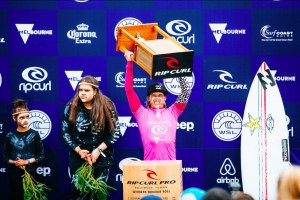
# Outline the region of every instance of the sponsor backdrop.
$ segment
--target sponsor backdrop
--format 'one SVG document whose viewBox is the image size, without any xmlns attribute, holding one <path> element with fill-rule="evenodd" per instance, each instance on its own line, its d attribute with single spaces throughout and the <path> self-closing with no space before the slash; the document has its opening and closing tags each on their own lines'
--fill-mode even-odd
<svg viewBox="0 0 300 200">
<path fill-rule="evenodd" d="M 193 75 L 188 80 L 193 92 L 186 110 L 179 119 L 177 134 L 177 158 L 183 162 L 183 188 L 196 187 L 206 190 L 211 187 L 218 186 L 227 189 L 229 181 L 242 183 L 240 164 L 240 138 L 245 101 L 255 73 L 262 62 L 265 60 L 275 75 L 283 100 L 286 112 L 290 139 L 291 159 L 292 164 L 300 164 L 299 122 L 300 118 L 300 93 L 298 92 L 300 73 L 300 2 L 296 1 L 271 0 L 259 1 L 172 1 L 162 0 L 144 1 L 78 0 L 25 1 L 3 0 L 0 3 L 0 139 L 1 148 L 6 133 L 16 127 L 11 118 L 11 102 L 17 98 L 27 99 L 32 110 L 30 127 L 39 131 L 45 147 L 46 159 L 39 164 L 36 172 L 44 182 L 52 188 L 49 199 L 66 199 L 69 194 L 71 180 L 69 175 L 68 156 L 68 148 L 62 139 L 60 131 L 62 111 L 65 105 L 73 96 L 79 80 L 86 75 L 92 75 L 98 80 L 102 92 L 112 98 L 118 109 L 122 136 L 115 145 L 115 164 L 111 169 L 109 184 L 118 190 L 110 192 L 111 199 L 122 199 L 122 164 L 127 160 L 141 160 L 144 156 L 136 122 L 129 109 L 124 90 L 125 60 L 121 52 L 115 52 L 117 26 L 157 22 L 161 28 L 189 49 L 194 50 L 194 58 Z M 146 98 L 146 86 L 152 82 L 147 73 L 135 65 L 134 86 L 142 101 Z M 180 91 L 178 81 L 175 77 L 158 81 L 164 83 L 170 93 L 167 99 L 168 106 L 174 102 Z M 0 159 L 0 193 L 1 199 L 8 195 L 8 186 L 7 165 Z"/>
</svg>

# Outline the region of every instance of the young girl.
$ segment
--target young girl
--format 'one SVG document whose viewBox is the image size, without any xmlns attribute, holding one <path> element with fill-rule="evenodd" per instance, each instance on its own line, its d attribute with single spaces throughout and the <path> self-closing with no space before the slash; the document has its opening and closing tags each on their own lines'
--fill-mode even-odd
<svg viewBox="0 0 300 200">
<path fill-rule="evenodd" d="M 42 142 L 40 136 L 38 132 L 28 127 L 29 123 L 29 110 L 25 101 L 21 99 L 18 99 L 13 102 L 12 119 L 17 123 L 17 130 L 9 132 L 6 136 L 4 143 L 4 149 L 3 153 L 4 157 L 4 161 L 9 164 L 8 167 L 8 173 L 9 173 L 13 199 L 24 199 L 23 196 L 22 175 L 24 175 L 24 171 L 23 168 L 25 167 L 28 172 L 35 178 L 35 174 L 36 164 L 44 159 L 44 150 Z"/>
</svg>

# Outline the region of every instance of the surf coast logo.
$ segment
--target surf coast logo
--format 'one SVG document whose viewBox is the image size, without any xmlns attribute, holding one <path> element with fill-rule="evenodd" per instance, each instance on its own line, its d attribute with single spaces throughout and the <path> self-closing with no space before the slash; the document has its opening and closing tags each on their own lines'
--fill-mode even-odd
<svg viewBox="0 0 300 200">
<path fill-rule="evenodd" d="M 46 139 L 50 133 L 52 128 L 52 124 L 50 119 L 48 115 L 44 112 L 40 110 L 33 110 L 29 112 L 30 118 L 30 119 L 28 127 L 33 129 L 39 132 L 40 136 L 42 140 Z"/>
<path fill-rule="evenodd" d="M 249 127 L 251 132 L 251 134 L 252 136 L 254 132 L 257 128 L 258 130 L 261 129 L 261 125 L 259 124 L 260 122 L 260 117 L 256 118 L 253 118 L 251 114 L 249 112 L 248 115 L 248 120 L 249 118 L 248 122 L 247 122 L 244 124 L 242 125 L 245 127 Z"/>
<path fill-rule="evenodd" d="M 212 129 L 216 137 L 224 141 L 232 141 L 236 139 L 240 136 L 242 128 L 242 119 L 239 114 L 234 111 L 230 110 L 223 110 L 216 114 L 212 122 Z"/>
<path fill-rule="evenodd" d="M 115 27 L 114 32 L 115 40 L 117 40 L 118 31 L 118 27 L 121 26 L 126 26 L 139 25 L 143 23 L 138 19 L 132 17 L 128 17 L 126 18 L 125 18 L 119 21 Z"/>
<path fill-rule="evenodd" d="M 239 179 L 234 176 L 236 174 L 236 170 L 230 158 L 226 158 L 223 162 L 222 166 L 220 168 L 219 172 L 221 176 L 222 177 L 218 178 L 216 182 L 220 184 L 223 183 L 240 182 Z"/>
<path fill-rule="evenodd" d="M 191 34 L 192 27 L 190 23 L 184 20 L 172 20 L 174 21 L 170 21 L 166 26 L 166 31 L 176 40 L 180 43 L 183 44 L 195 44 L 195 34 L 193 33 Z"/>
<path fill-rule="evenodd" d="M 89 25 L 83 23 L 76 25 L 77 31 L 76 29 L 70 30 L 67 33 L 67 37 L 75 41 L 75 44 L 90 44 L 92 43 L 92 39 L 97 39 L 97 33 L 94 31 L 88 31 L 89 29 Z"/>
<path fill-rule="evenodd" d="M 125 72 L 118 72 L 115 76 L 116 87 L 120 88 L 124 88 L 125 86 Z M 143 88 L 147 87 L 147 78 L 145 78 L 139 77 L 141 78 L 135 77 L 133 80 L 133 87 L 138 88 Z"/>
<path fill-rule="evenodd" d="M 52 84 L 50 79 L 47 83 L 46 80 L 48 77 L 48 72 L 44 69 L 40 67 L 32 66 L 34 67 L 29 67 L 24 70 L 23 69 L 22 75 L 23 79 L 27 82 L 25 83 L 20 83 L 19 86 L 19 91 L 23 91 L 26 93 L 33 90 L 36 91 L 51 91 L 51 86 Z"/>
<path fill-rule="evenodd" d="M 262 35 L 261 41 L 266 42 L 292 42 L 293 40 L 293 31 L 286 31 L 288 30 L 279 31 L 273 28 L 269 25 L 266 25 L 262 27 L 260 31 L 261 37 Z"/>
<path fill-rule="evenodd" d="M 130 116 L 119 116 L 120 132 L 122 135 L 123 137 L 125 133 L 125 132 L 129 126 L 130 128 L 133 127 L 138 127 L 137 123 L 130 122 L 132 117 Z"/>
<path fill-rule="evenodd" d="M 246 29 L 226 29 L 227 25 L 227 23 L 209 23 L 210 28 L 213 33 L 214 36 L 218 44 L 220 41 L 223 35 L 245 35 L 246 33 Z"/>
<path fill-rule="evenodd" d="M 211 72 L 219 73 L 219 77 L 225 84 L 208 84 L 207 87 L 208 90 L 218 90 L 222 89 L 229 90 L 235 90 L 237 89 L 242 90 L 246 90 L 248 89 L 247 84 L 245 84 L 237 83 L 237 82 L 233 80 L 233 76 L 228 71 L 222 70 L 214 70 Z"/>
<path fill-rule="evenodd" d="M 65 73 L 67 77 L 68 78 L 71 85 L 74 91 L 75 91 L 77 86 L 79 82 L 82 78 L 83 71 L 65 71 Z M 102 78 L 103 77 L 93 77 L 99 82 L 100 82 Z"/>
<path fill-rule="evenodd" d="M 29 36 L 34 35 L 40 35 L 44 36 L 51 35 L 53 34 L 53 30 L 33 30 L 34 24 L 15 24 L 20 35 L 24 43 L 25 44 L 26 44 L 29 38 Z"/>
<path fill-rule="evenodd" d="M 175 78 L 169 78 L 163 79 L 163 82 L 167 90 L 171 93 L 175 95 L 179 95 L 181 93 L 181 89 L 179 81 L 179 78 L 177 77 Z M 195 77 L 193 72 L 192 75 L 193 76 L 187 76 L 186 78 L 190 88 L 191 89 L 193 88 L 195 81 Z"/>
</svg>

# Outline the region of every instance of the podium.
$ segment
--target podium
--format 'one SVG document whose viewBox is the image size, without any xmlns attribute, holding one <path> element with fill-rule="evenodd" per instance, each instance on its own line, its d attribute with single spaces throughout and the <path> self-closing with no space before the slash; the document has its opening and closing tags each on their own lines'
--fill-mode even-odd
<svg viewBox="0 0 300 200">
<path fill-rule="evenodd" d="M 165 32 L 159 28 L 157 23 L 146 24 L 129 26 L 119 26 L 118 29 L 116 51 L 121 51 L 124 53 L 129 50 L 134 52 L 132 59 L 138 65 L 150 75 L 150 79 L 157 79 L 177 77 L 184 76 L 191 76 L 192 74 L 193 61 L 194 51 L 186 48 Z M 164 38 L 158 39 L 158 35 L 160 35 Z"/>
<path fill-rule="evenodd" d="M 123 200 L 138 200 L 143 197 L 147 195 L 153 194 L 161 197 L 165 200 L 179 200 L 182 190 L 182 160 L 165 160 L 163 161 L 129 161 L 123 164 Z"/>
</svg>

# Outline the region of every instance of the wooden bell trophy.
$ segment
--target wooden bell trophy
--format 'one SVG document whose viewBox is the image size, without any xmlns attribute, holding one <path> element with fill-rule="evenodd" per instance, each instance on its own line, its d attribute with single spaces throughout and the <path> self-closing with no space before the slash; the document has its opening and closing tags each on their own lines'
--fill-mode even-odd
<svg viewBox="0 0 300 200">
<path fill-rule="evenodd" d="M 165 32 L 159 28 L 157 23 L 151 23 L 149 24 L 145 24 L 129 26 L 119 26 L 118 29 L 117 38 L 116 51 L 121 51 L 124 53 L 127 51 L 133 51 L 133 55 L 132 60 L 150 75 L 150 79 L 159 79 L 176 77 L 187 76 L 191 76 L 192 74 L 193 61 L 194 51 L 186 48 Z M 158 32 L 162 37 L 162 39 L 158 39 Z"/>
</svg>

